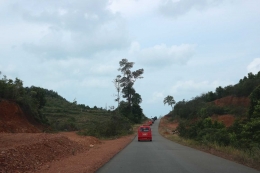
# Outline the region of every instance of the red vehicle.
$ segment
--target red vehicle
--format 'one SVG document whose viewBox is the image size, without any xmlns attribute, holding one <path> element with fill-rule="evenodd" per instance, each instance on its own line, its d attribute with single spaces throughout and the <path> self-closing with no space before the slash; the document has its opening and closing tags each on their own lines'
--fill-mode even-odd
<svg viewBox="0 0 260 173">
<path fill-rule="evenodd" d="M 148 125 L 143 125 L 139 127 L 138 130 L 138 141 L 145 140 L 152 141 L 152 134 L 151 127 Z"/>
<path fill-rule="evenodd" d="M 146 123 L 151 126 L 153 123 L 153 122 L 154 121 L 150 120 Z"/>
</svg>

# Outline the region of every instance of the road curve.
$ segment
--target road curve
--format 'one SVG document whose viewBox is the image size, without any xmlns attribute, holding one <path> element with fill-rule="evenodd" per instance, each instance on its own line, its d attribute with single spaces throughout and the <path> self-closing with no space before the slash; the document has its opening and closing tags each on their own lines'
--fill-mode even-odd
<svg viewBox="0 0 260 173">
<path fill-rule="evenodd" d="M 159 134 L 158 131 L 159 119 L 152 125 L 153 141 L 151 142 L 138 142 L 137 137 L 123 150 L 119 153 L 106 164 L 97 171 L 97 173 L 170 173 L 174 172 L 179 173 L 259 173 L 259 171 L 231 161 L 222 158 L 197 150 L 178 144 L 166 139 Z"/>
</svg>

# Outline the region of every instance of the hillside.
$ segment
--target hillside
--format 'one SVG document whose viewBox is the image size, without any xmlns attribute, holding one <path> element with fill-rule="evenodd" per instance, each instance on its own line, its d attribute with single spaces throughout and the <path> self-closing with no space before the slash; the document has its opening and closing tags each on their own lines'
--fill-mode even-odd
<svg viewBox="0 0 260 173">
<path fill-rule="evenodd" d="M 224 87 L 219 86 L 214 91 L 210 91 L 194 97 L 190 101 L 183 100 L 176 103 L 174 108 L 162 122 L 162 134 L 165 135 L 171 135 L 178 134 L 178 138 L 177 141 L 186 141 L 200 148 L 206 148 L 210 150 L 215 150 L 222 153 L 229 152 L 229 157 L 235 157 L 239 161 L 255 167 L 260 164 L 260 84 L 260 71 L 256 75 L 250 73 L 242 79 L 237 84 Z"/>
<path fill-rule="evenodd" d="M 161 134 L 167 138 L 176 142 L 219 156 L 245 165 L 260 170 L 260 154 L 259 146 L 260 142 L 259 138 L 260 126 L 260 120 L 258 117 L 249 119 L 247 115 L 251 105 L 251 101 L 249 97 L 243 97 L 227 96 L 213 101 L 206 104 L 200 104 L 203 106 L 198 113 L 206 116 L 200 116 L 190 119 L 173 118 L 171 113 L 161 119 L 159 130 Z M 260 96 L 260 89 L 256 95 Z M 253 95 L 257 90 L 251 93 Z M 206 114 L 210 112 L 214 114 Z"/>
<path fill-rule="evenodd" d="M 113 157 L 117 153 L 125 147 L 132 140 L 134 135 L 131 135 L 112 140 L 100 140 L 91 136 L 80 136 L 74 132 L 44 133 L 42 134 L 43 126 L 38 123 L 30 116 L 26 115 L 18 104 L 13 101 L 1 99 L 0 102 L 0 172 L 47 172 L 51 173 L 62 172 L 94 172 Z"/>
<path fill-rule="evenodd" d="M 53 130 L 64 131 L 70 131 L 81 130 L 86 128 L 93 123 L 99 122 L 102 121 L 107 121 L 111 115 L 111 112 L 100 108 L 94 107 L 96 108 L 91 108 L 87 106 L 81 104 L 71 103 L 57 95 L 57 96 L 54 97 L 47 94 L 46 95 L 46 103 L 42 110 L 41 111 L 43 115 L 47 118 L 50 125 Z"/>
<path fill-rule="evenodd" d="M 119 118 L 115 119 L 112 112 L 96 107 L 91 108 L 82 104 L 70 103 L 55 92 L 36 87 L 27 88 L 17 87 L 13 84 L 2 82 L 0 86 L 0 122 L 0 172 L 69 172 L 94 172 L 109 160 L 117 153 L 125 147 L 133 138 L 134 134 L 129 135 L 129 123 Z M 102 131 L 109 132 L 109 128 L 116 129 L 114 123 L 120 123 L 127 125 L 114 133 L 97 133 L 101 129 L 95 129 L 101 125 L 103 126 Z M 88 135 L 91 128 L 94 135 L 112 135 L 117 136 L 117 138 L 102 140 L 92 136 Z M 15 88 L 20 88 L 20 94 L 15 95 Z M 87 136 L 81 136 L 77 134 L 79 132 Z M 121 129 L 127 129 L 126 133 Z M 72 131 L 70 132 L 59 132 L 61 131 Z M 55 132 L 53 133 L 44 133 L 46 132 Z"/>
<path fill-rule="evenodd" d="M 212 102 L 214 105 L 221 107 L 243 107 L 244 109 L 248 109 L 250 104 L 250 99 L 247 97 L 242 97 L 229 96 L 218 99 L 217 99 Z M 215 120 L 222 123 L 227 127 L 228 127 L 232 126 L 236 118 L 237 117 L 233 114 L 224 114 L 220 115 L 216 114 L 212 114 L 211 116 L 214 122 L 214 120 Z M 166 115 L 161 123 L 162 125 L 160 126 L 165 126 L 167 132 L 166 133 L 168 134 L 177 129 L 178 125 L 179 124 L 177 120 L 171 121 L 171 114 L 167 114 L 169 115 Z"/>
</svg>

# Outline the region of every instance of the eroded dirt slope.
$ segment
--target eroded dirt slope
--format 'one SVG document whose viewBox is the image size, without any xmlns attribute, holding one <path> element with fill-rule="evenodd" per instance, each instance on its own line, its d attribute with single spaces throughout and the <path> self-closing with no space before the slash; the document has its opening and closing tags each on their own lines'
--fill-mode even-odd
<svg viewBox="0 0 260 173">
<path fill-rule="evenodd" d="M 242 97 L 226 96 L 228 97 L 224 97 L 220 99 L 218 99 L 214 101 L 213 100 L 214 104 L 215 104 L 219 106 L 236 106 L 249 107 L 250 103 L 250 99 L 247 97 Z"/>
<path fill-rule="evenodd" d="M 36 133 L 41 132 L 40 128 L 34 125 L 28 120 L 28 116 L 25 115 L 19 105 L 12 101 L 4 100 L 0 100 L 0 134 L 1 132 L 16 133 Z"/>
</svg>

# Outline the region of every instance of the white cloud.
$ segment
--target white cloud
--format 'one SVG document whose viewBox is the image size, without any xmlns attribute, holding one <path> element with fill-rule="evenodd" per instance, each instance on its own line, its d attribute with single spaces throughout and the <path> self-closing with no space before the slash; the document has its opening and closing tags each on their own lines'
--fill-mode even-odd
<svg viewBox="0 0 260 173">
<path fill-rule="evenodd" d="M 172 87 L 173 92 L 175 93 L 179 91 L 180 90 L 184 90 L 194 88 L 201 88 L 203 86 L 207 85 L 208 83 L 207 81 L 203 81 L 199 83 L 195 83 L 197 82 L 190 80 L 188 81 L 179 81 L 173 86 Z"/>
<path fill-rule="evenodd" d="M 151 13 L 151 11 L 157 8 L 161 2 L 161 0 L 122 0 L 109 0 L 110 3 L 108 7 L 113 13 L 120 13 L 122 16 L 127 17 L 136 17 L 146 15 L 149 13 Z"/>
<path fill-rule="evenodd" d="M 84 79 L 84 80 L 80 82 L 80 86 L 83 88 L 93 88 L 97 89 L 95 88 L 100 88 L 104 89 L 105 88 L 109 88 L 111 87 L 111 83 L 113 83 L 107 78 L 104 79 L 100 78 L 88 78 Z"/>
<path fill-rule="evenodd" d="M 80 87 L 93 88 L 97 87 L 102 88 L 112 86 L 112 81 L 114 76 L 117 71 L 117 64 L 113 61 L 115 60 L 107 61 L 104 59 L 103 63 L 99 63 L 101 62 L 99 58 L 88 59 L 84 58 L 78 58 L 56 59 L 38 59 L 31 57 L 20 59 L 15 58 L 7 60 L 4 66 L 0 63 L 0 71 L 9 78 L 13 78 L 17 77 L 24 81 L 24 86 L 32 86 L 30 85 L 45 87 L 49 89 L 57 90 L 61 88 L 75 88 Z M 0 62 L 3 61 L 0 58 Z"/>
<path fill-rule="evenodd" d="M 213 89 L 213 90 L 217 87 L 218 87 L 220 82 L 219 81 L 215 81 L 209 82 L 211 81 L 198 81 L 198 82 L 191 80 L 188 80 L 184 81 L 179 81 L 171 87 L 171 93 L 176 94 L 185 93 L 194 93 L 193 96 L 195 96 L 202 93 L 203 92 L 207 92 Z"/>
<path fill-rule="evenodd" d="M 130 44 L 128 32 L 123 19 L 118 15 L 114 14 L 109 10 L 107 9 L 108 1 L 106 0 L 100 1 L 79 1 L 75 2 L 69 1 L 57 1 L 53 2 L 39 1 L 36 3 L 33 1 L 27 1 L 25 4 L 18 1 L 6 5 L 9 10 L 12 11 L 12 15 L 21 16 L 17 17 L 6 26 L 10 30 L 10 26 L 16 26 L 13 29 L 17 30 L 21 34 L 25 36 L 29 35 L 29 37 L 18 36 L 24 41 L 16 43 L 23 47 L 27 51 L 36 55 L 50 58 L 63 58 L 81 56 L 87 56 L 104 51 L 126 49 Z M 4 37 L 6 41 L 10 42 L 10 39 Z M 8 16 L 8 11 L 5 11 L 5 16 Z M 9 31 L 4 30 L 7 34 Z M 20 24 L 18 28 L 16 24 Z M 4 29 L 0 29 L 1 32 Z"/>
<path fill-rule="evenodd" d="M 92 74 L 101 75 L 107 75 L 112 73 L 117 69 L 116 66 L 117 65 L 102 64 L 95 64 L 95 66 L 93 66 L 90 68 L 90 72 L 91 70 Z"/>
<path fill-rule="evenodd" d="M 131 43 L 131 46 L 129 52 L 131 53 L 135 53 L 139 51 L 140 51 L 140 44 L 137 42 L 135 41 Z"/>
<path fill-rule="evenodd" d="M 247 71 L 250 72 L 254 73 L 255 74 L 259 72 L 260 70 L 260 58 L 255 58 L 247 67 Z"/>
<path fill-rule="evenodd" d="M 163 14 L 170 17 L 176 17 L 182 15 L 183 15 L 194 9 L 199 11 L 204 10 L 211 7 L 215 6 L 221 3 L 223 1 L 221 0 L 216 1 L 214 0 L 195 0 L 197 1 L 191 0 L 165 0 L 164 4 L 160 6 L 159 11 Z"/>
<path fill-rule="evenodd" d="M 151 103 L 155 103 L 159 101 L 160 103 L 162 101 L 164 97 L 164 93 L 162 92 L 153 92 L 151 99 L 150 99 L 146 102 Z"/>
<path fill-rule="evenodd" d="M 174 64 L 186 64 L 189 60 L 195 53 L 195 45 L 184 44 L 177 46 L 179 45 L 173 45 L 169 47 L 164 44 L 160 44 L 162 45 L 157 45 L 152 47 L 143 49 L 140 51 L 139 58 L 140 62 L 145 65 L 150 65 L 159 67 L 160 66 L 166 66 Z"/>
</svg>

